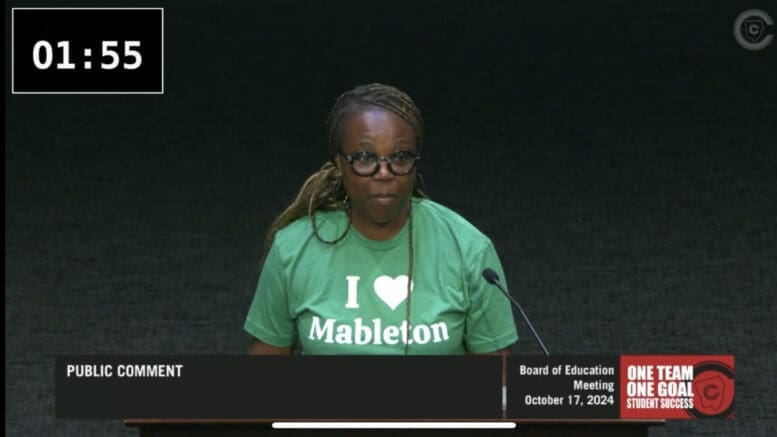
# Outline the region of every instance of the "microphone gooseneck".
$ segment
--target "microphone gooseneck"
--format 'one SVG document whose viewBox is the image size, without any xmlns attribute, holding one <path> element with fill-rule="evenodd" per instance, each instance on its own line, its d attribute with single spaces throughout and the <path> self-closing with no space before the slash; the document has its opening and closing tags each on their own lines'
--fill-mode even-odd
<svg viewBox="0 0 777 437">
<path fill-rule="evenodd" d="M 508 297 L 515 307 L 519 310 L 522 317 L 530 329 L 539 345 L 540 345 L 546 355 L 550 355 L 548 350 L 542 341 L 520 305 L 502 286 L 499 281 L 499 276 L 492 268 L 487 268 L 483 270 L 482 274 L 485 280 L 491 284 L 495 285 L 504 294 Z"/>
</svg>

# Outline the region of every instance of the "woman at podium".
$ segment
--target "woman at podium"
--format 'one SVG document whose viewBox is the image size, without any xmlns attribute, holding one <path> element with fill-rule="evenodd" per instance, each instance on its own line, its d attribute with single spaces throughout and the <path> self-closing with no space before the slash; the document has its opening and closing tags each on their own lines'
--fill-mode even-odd
<svg viewBox="0 0 777 437">
<path fill-rule="evenodd" d="M 418 173 L 424 136 L 421 113 L 407 93 L 385 84 L 368 84 L 351 89 L 338 97 L 328 117 L 329 160 L 305 181 L 294 201 L 278 216 L 267 233 L 267 247 L 258 284 L 244 326 L 253 339 L 249 354 L 375 354 L 380 355 L 494 353 L 506 353 L 518 338 L 508 298 L 483 279 L 482 272 L 489 267 L 504 277 L 502 266 L 490 239 L 454 211 L 429 199 L 423 192 L 423 181 Z M 465 156 L 452 156 L 448 159 L 469 159 Z"/>
</svg>

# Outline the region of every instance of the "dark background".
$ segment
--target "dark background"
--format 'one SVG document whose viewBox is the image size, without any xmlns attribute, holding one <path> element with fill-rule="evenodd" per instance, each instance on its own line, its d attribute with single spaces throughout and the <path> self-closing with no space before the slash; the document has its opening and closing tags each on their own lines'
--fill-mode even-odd
<svg viewBox="0 0 777 437">
<path fill-rule="evenodd" d="M 777 356 L 774 344 L 777 277 L 777 153 L 775 149 L 777 102 L 777 42 L 756 53 L 741 48 L 733 38 L 733 22 L 744 9 L 761 8 L 777 19 L 777 2 L 661 2 L 375 1 L 260 1 L 255 2 L 173 1 L 142 3 L 79 2 L 76 6 L 165 6 L 165 94 L 156 96 L 10 95 L 10 78 L 5 81 L 6 113 L 6 433 L 10 435 L 134 435 L 118 421 L 54 420 L 54 356 L 64 354 L 241 354 L 250 341 L 241 328 L 257 281 L 264 234 L 269 223 L 293 197 L 303 180 L 326 160 L 325 118 L 337 94 L 358 84 L 377 81 L 396 85 L 411 94 L 425 116 L 427 136 L 421 170 L 432 198 L 458 211 L 493 239 L 506 270 L 508 283 L 554 354 L 707 353 L 736 354 L 736 419 L 668 423 L 652 435 L 770 435 L 777 429 L 777 414 L 773 405 Z M 6 75 L 10 70 L 10 6 L 52 6 L 6 1 Z M 521 322 L 519 351 L 536 355 L 538 348 Z"/>
</svg>

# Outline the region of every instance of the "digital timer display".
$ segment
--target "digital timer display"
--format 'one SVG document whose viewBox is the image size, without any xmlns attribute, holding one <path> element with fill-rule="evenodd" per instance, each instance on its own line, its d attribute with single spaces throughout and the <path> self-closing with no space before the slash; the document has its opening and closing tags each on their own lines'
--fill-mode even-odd
<svg viewBox="0 0 777 437">
<path fill-rule="evenodd" d="M 41 40 L 35 43 L 32 52 L 33 65 L 40 70 L 46 70 L 54 65 L 56 69 L 73 70 L 78 67 L 71 59 L 71 41 L 62 41 L 56 42 L 56 47 L 61 50 L 56 53 L 50 41 Z M 142 56 L 140 51 L 141 41 L 124 41 L 124 56 L 133 60 L 129 62 L 121 63 L 121 56 L 117 49 L 119 41 L 101 41 L 101 57 L 109 62 L 100 62 L 99 67 L 106 70 L 121 68 L 128 70 L 138 69 L 142 64 Z M 83 67 L 86 71 L 92 68 L 92 48 L 83 48 Z M 56 58 L 59 62 L 53 63 Z M 56 57 L 60 53 L 60 58 Z"/>
<path fill-rule="evenodd" d="M 12 94 L 125 94 L 130 93 L 159 94 L 164 92 L 163 46 L 164 30 L 163 8 L 12 8 Z"/>
</svg>

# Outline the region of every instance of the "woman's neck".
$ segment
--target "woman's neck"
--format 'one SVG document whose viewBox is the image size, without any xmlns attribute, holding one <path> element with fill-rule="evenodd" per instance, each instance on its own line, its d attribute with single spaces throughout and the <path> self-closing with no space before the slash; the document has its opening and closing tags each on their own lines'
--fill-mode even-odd
<svg viewBox="0 0 777 437">
<path fill-rule="evenodd" d="M 363 236 L 372 240 L 381 241 L 385 241 L 390 239 L 397 235 L 403 228 L 409 217 L 411 207 L 409 202 L 398 216 L 393 220 L 387 223 L 377 223 L 356 213 L 352 213 L 351 220 L 351 225 Z"/>
</svg>

